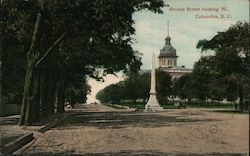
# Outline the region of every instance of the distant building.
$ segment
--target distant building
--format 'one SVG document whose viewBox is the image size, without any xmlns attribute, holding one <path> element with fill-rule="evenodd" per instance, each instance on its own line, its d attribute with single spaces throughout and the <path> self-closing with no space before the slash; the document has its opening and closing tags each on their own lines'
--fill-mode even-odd
<svg viewBox="0 0 250 156">
<path fill-rule="evenodd" d="M 172 77 L 172 79 L 181 77 L 183 75 L 192 73 L 192 69 L 185 68 L 185 66 L 180 66 L 182 67 L 177 66 L 177 60 L 178 56 L 176 54 L 176 50 L 171 44 L 171 39 L 169 35 L 168 35 L 165 40 L 166 40 L 165 46 L 160 50 L 160 55 L 158 56 L 159 62 L 159 69 L 168 72 Z"/>
</svg>

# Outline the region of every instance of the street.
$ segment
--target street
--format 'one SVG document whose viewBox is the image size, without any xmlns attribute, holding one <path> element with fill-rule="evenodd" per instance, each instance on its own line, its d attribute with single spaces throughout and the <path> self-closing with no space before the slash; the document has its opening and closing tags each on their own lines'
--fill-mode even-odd
<svg viewBox="0 0 250 156">
<path fill-rule="evenodd" d="M 195 109 L 169 110 L 165 112 L 149 113 L 136 112 L 124 109 L 114 109 L 100 104 L 96 105 L 81 105 L 75 109 L 70 111 L 78 112 L 70 118 L 75 121 L 68 120 L 70 124 L 64 123 L 44 133 L 36 133 L 34 141 L 28 144 L 16 152 L 16 154 L 25 155 L 113 155 L 201 155 L 233 155 L 237 154 L 242 155 L 246 155 L 248 150 L 248 114 L 233 114 L 219 113 Z"/>
</svg>

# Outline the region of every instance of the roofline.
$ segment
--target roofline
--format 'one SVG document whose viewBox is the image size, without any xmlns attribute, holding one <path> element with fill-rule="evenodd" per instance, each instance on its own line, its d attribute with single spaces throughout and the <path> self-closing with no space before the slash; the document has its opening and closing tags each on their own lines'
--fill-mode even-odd
<svg viewBox="0 0 250 156">
<path fill-rule="evenodd" d="M 158 58 L 164 58 L 162 57 L 173 58 L 178 58 L 180 56 L 175 55 L 177 56 L 167 56 L 161 55 L 163 56 L 159 55 Z"/>
</svg>

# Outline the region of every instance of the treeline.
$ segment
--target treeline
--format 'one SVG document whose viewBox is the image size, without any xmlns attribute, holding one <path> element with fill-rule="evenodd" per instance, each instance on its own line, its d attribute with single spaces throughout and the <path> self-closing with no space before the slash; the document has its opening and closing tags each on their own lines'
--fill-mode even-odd
<svg viewBox="0 0 250 156">
<path fill-rule="evenodd" d="M 189 99 L 187 100 L 195 99 L 201 102 L 205 102 L 209 99 L 219 101 L 224 99 L 235 102 L 239 98 L 239 108 L 235 107 L 242 112 L 243 108 L 247 109 L 249 105 L 249 98 L 250 94 L 249 81 L 250 66 L 249 53 L 249 23 L 243 22 L 238 22 L 224 32 L 220 32 L 210 40 L 200 40 L 196 47 L 201 49 L 203 53 L 207 50 L 212 50 L 215 52 L 211 55 L 205 54 L 195 63 L 193 71 L 191 74 L 182 76 L 178 79 L 171 81 L 169 75 L 161 71 L 157 71 L 157 94 L 160 104 L 166 102 L 169 97 L 175 97 L 177 96 L 182 99 Z M 124 81 L 107 87 L 99 92 L 96 97 L 98 99 L 102 102 L 119 102 L 122 100 L 135 100 L 140 98 L 146 101 L 149 96 L 150 78 L 149 72 L 144 74 L 138 75 L 134 78 L 134 75 L 130 76 Z M 167 77 L 162 78 L 163 74 Z"/>
<path fill-rule="evenodd" d="M 227 30 L 223 32 L 219 32 L 210 40 L 200 40 L 197 45 L 197 48 L 200 48 L 202 52 L 210 50 L 214 51 L 215 54 L 201 58 L 196 64 L 197 68 L 196 69 L 197 77 L 200 78 L 203 83 L 202 87 L 205 93 L 205 88 L 209 88 L 207 94 L 218 99 L 222 97 L 232 100 L 239 98 L 239 110 L 242 111 L 244 102 L 249 108 L 250 91 L 249 85 L 250 73 L 250 39 L 249 22 L 238 22 L 234 25 L 230 26 Z"/>
<path fill-rule="evenodd" d="M 138 52 L 134 51 L 131 46 L 132 42 L 131 35 L 135 34 L 132 16 L 134 12 L 146 9 L 158 13 L 162 13 L 161 9 L 164 5 L 163 1 L 147 0 L 110 1 L 96 0 L 55 0 L 51 1 L 45 0 L 32 0 L 26 1 L 14 0 L 10 1 L 6 0 L 1 0 L 1 36 L 2 42 L 1 54 L 3 74 L 2 81 L 2 93 L 4 97 L 5 103 L 12 102 L 22 103 L 19 125 L 29 125 L 44 119 L 56 113 L 64 113 L 64 103 L 66 98 L 74 102 L 86 101 L 86 94 L 91 90 L 86 83 L 86 75 L 98 79 L 102 77 L 98 71 L 102 69 L 104 75 L 108 73 L 113 73 L 122 70 L 129 70 L 135 68 L 140 64 Z"/>
<path fill-rule="evenodd" d="M 132 73 L 128 75 L 128 77 L 123 81 L 118 82 L 120 83 L 110 85 L 105 88 L 97 93 L 96 98 L 102 102 L 103 103 L 114 103 L 118 104 L 122 102 L 123 101 L 131 102 L 132 103 L 136 103 L 136 100 L 140 99 L 145 102 L 148 98 L 150 89 L 150 73 L 148 72 L 147 72 L 139 74 L 140 73 Z M 158 96 L 158 100 L 162 101 L 172 94 L 172 84 L 171 77 L 168 73 L 161 71 L 157 71 L 156 73 L 156 77 L 157 83 L 156 88 Z"/>
</svg>

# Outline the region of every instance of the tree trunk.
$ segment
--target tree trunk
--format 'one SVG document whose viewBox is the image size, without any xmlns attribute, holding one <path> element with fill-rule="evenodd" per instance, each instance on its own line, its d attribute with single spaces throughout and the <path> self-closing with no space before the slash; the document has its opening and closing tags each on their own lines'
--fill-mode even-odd
<svg viewBox="0 0 250 156">
<path fill-rule="evenodd" d="M 65 73 L 63 69 L 60 74 L 59 80 L 58 83 L 58 88 L 57 86 L 58 92 L 57 90 L 58 94 L 58 100 L 57 105 L 58 103 L 57 108 L 57 113 L 61 114 L 64 113 L 65 109 L 64 110 L 65 96 Z"/>
<path fill-rule="evenodd" d="M 243 93 L 243 89 L 242 85 L 239 85 L 239 100 L 240 98 L 239 103 L 239 111 L 242 112 L 243 112 L 243 101 L 244 97 Z"/>
<path fill-rule="evenodd" d="M 43 71 L 41 75 L 41 79 L 40 92 L 40 100 L 41 112 L 41 116 L 42 118 L 46 118 L 48 115 L 48 73 L 47 71 Z"/>
<path fill-rule="evenodd" d="M 27 53 L 27 63 L 25 79 L 24 86 L 22 103 L 21 112 L 19 120 L 18 125 L 23 125 L 23 124 L 27 125 L 30 124 L 32 114 L 35 114 L 32 112 L 31 105 L 31 95 L 32 91 L 33 73 L 34 71 L 38 66 L 48 55 L 59 42 L 65 37 L 67 33 L 66 32 L 64 33 L 56 40 L 52 44 L 43 55 L 39 59 L 39 57 L 42 53 L 37 50 L 37 43 L 38 45 L 40 39 L 39 34 L 41 21 L 42 17 L 42 13 L 44 9 L 43 6 L 43 0 L 38 0 L 38 8 L 40 9 L 38 13 L 37 14 L 36 21 L 35 23 L 31 41 L 31 44 Z M 40 97 L 43 98 L 45 97 Z"/>
<path fill-rule="evenodd" d="M 34 79 L 32 87 L 31 105 L 30 107 L 31 107 L 30 123 L 31 124 L 35 122 L 38 122 L 40 118 L 40 76 L 38 72 L 34 72 Z"/>
<path fill-rule="evenodd" d="M 49 86 L 48 99 L 48 113 L 49 115 L 53 115 L 54 113 L 55 98 L 56 88 L 56 83 L 55 72 L 53 69 L 50 73 L 49 82 L 49 84 L 50 88 Z"/>
<path fill-rule="evenodd" d="M 22 103 L 21 112 L 19 120 L 18 125 L 22 125 L 28 123 L 29 114 L 28 111 L 29 113 L 30 101 L 30 93 L 33 73 L 33 69 L 31 61 L 29 61 L 27 66 L 26 71 L 24 87 Z"/>
<path fill-rule="evenodd" d="M 18 125 L 22 125 L 25 124 L 25 125 L 29 124 L 30 118 L 30 104 L 31 106 L 30 99 L 30 93 L 32 89 L 31 88 L 33 72 L 35 64 L 35 63 L 37 60 L 37 56 L 38 56 L 35 52 L 35 47 L 38 40 L 39 28 L 41 20 L 41 13 L 40 11 L 37 15 L 36 21 L 34 27 L 31 43 L 29 50 L 27 54 L 27 63 L 25 79 L 24 86 L 22 103 L 21 112 L 19 120 Z"/>
</svg>

